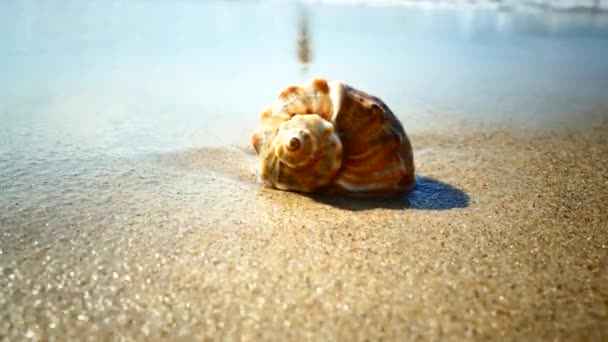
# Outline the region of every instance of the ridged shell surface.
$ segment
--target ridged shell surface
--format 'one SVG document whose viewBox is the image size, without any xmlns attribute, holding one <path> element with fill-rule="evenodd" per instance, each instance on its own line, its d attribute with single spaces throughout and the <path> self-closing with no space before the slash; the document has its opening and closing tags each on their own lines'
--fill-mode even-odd
<svg viewBox="0 0 608 342">
<path fill-rule="evenodd" d="M 311 193 L 324 189 L 333 191 L 364 195 L 371 194 L 382 194 L 408 190 L 415 185 L 413 155 L 411 145 L 402 125 L 386 104 L 376 97 L 340 82 L 329 82 L 318 78 L 303 86 L 291 86 L 282 91 L 273 104 L 260 115 L 260 125 L 252 136 L 252 143 L 260 158 L 260 172 L 266 184 L 279 189 Z"/>
</svg>

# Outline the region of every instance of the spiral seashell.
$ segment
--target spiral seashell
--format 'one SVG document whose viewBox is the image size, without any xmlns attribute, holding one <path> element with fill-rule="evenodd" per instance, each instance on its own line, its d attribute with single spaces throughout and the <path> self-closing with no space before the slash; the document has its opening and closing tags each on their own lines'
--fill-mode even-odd
<svg viewBox="0 0 608 342">
<path fill-rule="evenodd" d="M 268 186 L 283 190 L 311 193 L 326 189 L 338 192 L 357 194 L 382 194 L 409 190 L 415 185 L 413 156 L 411 144 L 399 120 L 380 99 L 340 82 L 329 82 L 318 78 L 303 87 L 291 86 L 283 90 L 271 106 L 260 115 L 259 126 L 252 136 L 252 144 L 259 156 L 261 176 Z"/>
</svg>

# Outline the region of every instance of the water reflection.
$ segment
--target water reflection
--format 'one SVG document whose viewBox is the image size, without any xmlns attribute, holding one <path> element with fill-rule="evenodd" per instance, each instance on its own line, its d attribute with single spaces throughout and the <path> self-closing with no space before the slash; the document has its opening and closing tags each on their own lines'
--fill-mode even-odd
<svg viewBox="0 0 608 342">
<path fill-rule="evenodd" d="M 303 73 L 307 73 L 309 65 L 312 60 L 312 56 L 310 39 L 309 26 L 309 17 L 308 12 L 304 9 L 300 9 L 298 17 L 297 52 L 297 57 Z"/>
</svg>

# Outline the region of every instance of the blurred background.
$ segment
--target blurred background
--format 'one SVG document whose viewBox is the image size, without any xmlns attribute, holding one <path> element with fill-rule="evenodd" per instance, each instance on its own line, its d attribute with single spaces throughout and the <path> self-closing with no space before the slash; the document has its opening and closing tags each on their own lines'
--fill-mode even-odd
<svg viewBox="0 0 608 342">
<path fill-rule="evenodd" d="M 59 0 L 55 1 L 7 0 L 0 2 L 0 140 L 0 152 L 45 145 L 58 140 L 114 153 L 137 153 L 207 145 L 247 145 L 259 112 L 287 85 L 304 82 L 315 76 L 341 80 L 381 97 L 402 120 L 408 130 L 454 129 L 458 125 L 509 125 L 530 127 L 585 126 L 606 123 L 608 100 L 608 1 L 597 0 L 509 1 L 428 1 L 374 0 L 280 1 L 116 0 L 96 1 Z"/>
</svg>

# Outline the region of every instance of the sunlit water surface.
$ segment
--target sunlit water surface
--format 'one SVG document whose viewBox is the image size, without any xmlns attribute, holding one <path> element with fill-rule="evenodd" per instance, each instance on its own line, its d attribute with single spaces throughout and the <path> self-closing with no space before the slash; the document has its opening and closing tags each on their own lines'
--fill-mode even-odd
<svg viewBox="0 0 608 342">
<path fill-rule="evenodd" d="M 601 15 L 578 13 L 526 13 L 485 10 L 428 10 L 411 8 L 327 6 L 305 7 L 296 5 L 249 2 L 196 1 L 111 1 L 87 2 L 65 1 L 3 1 L 0 5 L 0 117 L 2 121 L 0 150 L 4 153 L 26 148 L 42 148 L 57 141 L 116 152 L 154 151 L 201 145 L 245 145 L 261 108 L 270 103 L 283 86 L 305 81 L 316 75 L 343 80 L 382 97 L 401 118 L 409 130 L 450 125 L 456 122 L 524 124 L 537 127 L 552 125 L 589 125 L 606 121 L 608 78 L 608 20 Z M 307 25 L 311 64 L 304 68 L 298 61 L 297 42 L 301 24 Z"/>
</svg>

